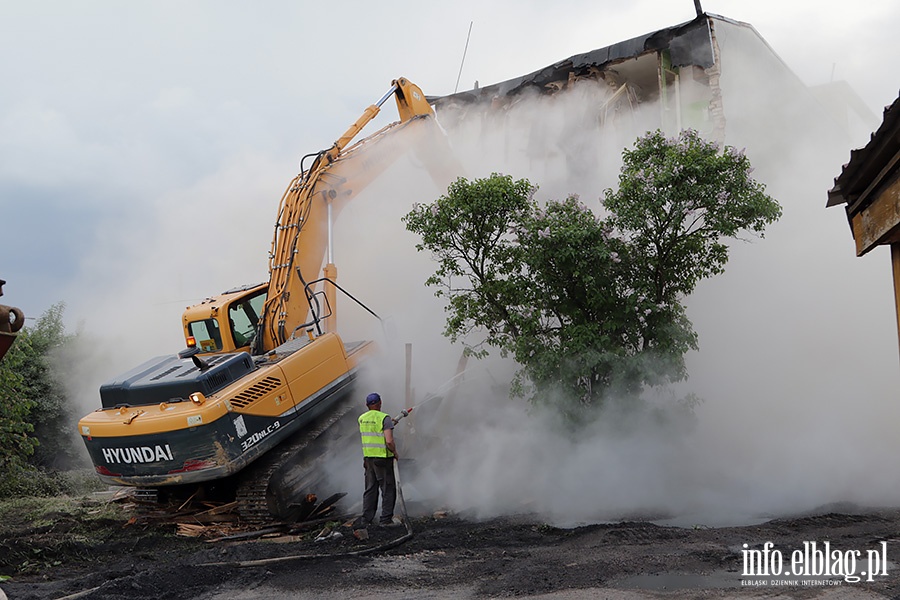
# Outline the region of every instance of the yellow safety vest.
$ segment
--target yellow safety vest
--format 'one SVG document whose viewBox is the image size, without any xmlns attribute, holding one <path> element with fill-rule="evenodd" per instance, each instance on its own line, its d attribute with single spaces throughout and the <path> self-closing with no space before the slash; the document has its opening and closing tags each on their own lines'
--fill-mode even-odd
<svg viewBox="0 0 900 600">
<path fill-rule="evenodd" d="M 376 410 L 368 410 L 358 418 L 364 457 L 374 457 L 389 458 L 394 456 L 386 446 L 383 430 L 384 419 L 390 415 Z"/>
</svg>

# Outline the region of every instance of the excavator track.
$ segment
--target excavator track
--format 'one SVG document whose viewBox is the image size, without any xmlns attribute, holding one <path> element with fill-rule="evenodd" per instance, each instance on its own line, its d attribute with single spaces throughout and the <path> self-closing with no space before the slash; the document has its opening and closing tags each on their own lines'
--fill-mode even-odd
<svg viewBox="0 0 900 600">
<path fill-rule="evenodd" d="M 326 504 L 336 502 L 343 494 L 330 495 L 324 502 L 318 503 L 315 497 L 317 493 L 327 491 L 314 489 L 325 475 L 322 464 L 327 456 L 325 448 L 329 440 L 328 433 L 353 410 L 355 405 L 350 398 L 345 398 L 329 412 L 259 459 L 238 475 L 236 491 L 237 510 L 242 522 L 254 525 L 262 525 L 278 521 L 295 521 L 319 515 L 327 508 Z M 318 445 L 320 452 L 312 452 Z M 295 471 L 300 471 L 299 478 Z"/>
</svg>

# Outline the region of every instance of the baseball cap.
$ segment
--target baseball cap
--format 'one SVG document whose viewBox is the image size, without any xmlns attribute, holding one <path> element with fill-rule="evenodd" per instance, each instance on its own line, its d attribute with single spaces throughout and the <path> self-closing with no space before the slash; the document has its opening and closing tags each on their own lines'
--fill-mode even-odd
<svg viewBox="0 0 900 600">
<path fill-rule="evenodd" d="M 381 396 L 377 393 L 370 393 L 366 398 L 366 405 L 372 405 L 381 402 Z"/>
</svg>

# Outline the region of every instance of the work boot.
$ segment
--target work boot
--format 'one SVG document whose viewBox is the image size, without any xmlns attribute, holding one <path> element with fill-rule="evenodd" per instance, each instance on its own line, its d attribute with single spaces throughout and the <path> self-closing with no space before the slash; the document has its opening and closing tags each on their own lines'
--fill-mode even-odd
<svg viewBox="0 0 900 600">
<path fill-rule="evenodd" d="M 380 527 L 387 528 L 394 528 L 403 526 L 402 520 L 397 517 L 393 517 L 390 521 L 381 521 L 379 524 Z"/>
</svg>

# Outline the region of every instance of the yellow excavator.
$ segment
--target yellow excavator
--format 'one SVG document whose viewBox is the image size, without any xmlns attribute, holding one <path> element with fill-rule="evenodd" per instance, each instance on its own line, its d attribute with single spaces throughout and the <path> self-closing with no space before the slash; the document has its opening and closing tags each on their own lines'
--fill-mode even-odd
<svg viewBox="0 0 900 600">
<path fill-rule="evenodd" d="M 280 202 L 269 258 L 269 282 L 232 289 L 186 309 L 182 316 L 186 348 L 176 355 L 156 357 L 100 386 L 101 408 L 83 417 L 77 425 L 100 479 L 109 484 L 134 486 L 151 493 L 183 491 L 199 486 L 233 493 L 241 516 L 249 521 L 310 518 L 327 509 L 341 494 L 317 502 L 327 432 L 359 403 L 350 397 L 361 363 L 375 348 L 371 342 L 345 343 L 336 331 L 336 292 L 347 292 L 336 283 L 337 271 L 332 258 L 333 222 L 340 210 L 398 157 L 411 148 L 442 188 L 460 174 L 432 109 L 419 87 L 402 77 L 328 149 L 302 157 L 299 174 L 290 183 Z M 396 100 L 400 120 L 353 144 L 354 140 L 391 96 Z"/>
</svg>

